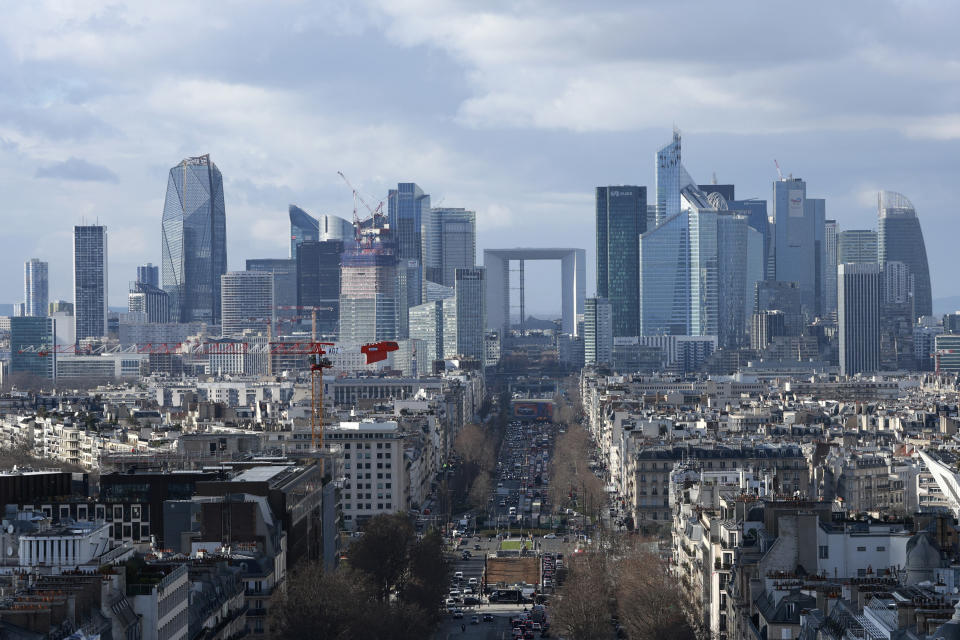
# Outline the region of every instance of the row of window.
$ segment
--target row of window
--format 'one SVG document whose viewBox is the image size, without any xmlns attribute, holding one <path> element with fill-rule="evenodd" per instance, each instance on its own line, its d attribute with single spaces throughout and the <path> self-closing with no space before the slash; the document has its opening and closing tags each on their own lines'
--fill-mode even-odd
<svg viewBox="0 0 960 640">
<path fill-rule="evenodd" d="M 383 453 L 377 453 L 376 456 L 377 459 L 388 458 L 392 458 L 392 453 L 388 451 L 389 452 Z M 366 452 L 365 456 L 362 452 L 357 454 L 357 459 L 371 459 L 371 454 Z M 351 453 L 344 453 L 344 459 L 347 460 L 351 459 Z"/>
<path fill-rule="evenodd" d="M 357 511 L 358 510 L 373 510 L 373 506 L 372 503 L 357 503 L 355 507 Z M 392 503 L 376 503 L 376 510 L 392 510 Z M 351 503 L 344 503 L 344 510 L 350 510 L 352 506 Z"/>
<path fill-rule="evenodd" d="M 392 468 L 392 463 L 389 462 L 385 463 L 379 462 L 381 463 L 376 463 L 376 469 L 388 469 Z M 372 463 L 357 463 L 356 469 L 370 469 Z M 345 471 L 351 469 L 351 463 L 347 462 L 344 465 Z"/>
</svg>

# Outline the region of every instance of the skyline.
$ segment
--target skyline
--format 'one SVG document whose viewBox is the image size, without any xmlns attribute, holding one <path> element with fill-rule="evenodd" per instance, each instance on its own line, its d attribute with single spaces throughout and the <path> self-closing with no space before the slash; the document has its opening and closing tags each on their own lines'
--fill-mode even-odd
<svg viewBox="0 0 960 640">
<path fill-rule="evenodd" d="M 246 259 L 287 256 L 287 206 L 293 202 L 312 214 L 351 217 L 352 197 L 335 172 L 341 169 L 365 196 L 380 202 L 397 182 L 417 182 L 436 205 L 477 211 L 478 251 L 520 245 L 581 247 L 587 250 L 588 295 L 594 293 L 596 260 L 592 218 L 595 187 L 621 184 L 654 187 L 654 153 L 669 141 L 672 122 L 684 133 L 684 163 L 699 182 L 735 183 L 738 197 L 771 199 L 775 157 L 785 172 L 806 180 L 810 197 L 826 198 L 826 215 L 843 229 L 876 229 L 876 191 L 903 192 L 914 204 L 926 234 L 934 298 L 960 294 L 950 281 L 953 197 L 950 170 L 960 134 L 947 27 L 951 21 L 942 8 L 886 4 L 864 15 L 862 3 L 793 17 L 796 28 L 783 33 L 759 26 L 777 20 L 777 10 L 760 5 L 733 16 L 709 5 L 622 9 L 608 5 L 553 21 L 561 8 L 529 3 L 522 13 L 492 8 L 481 17 L 450 5 L 404 12 L 404 5 L 371 3 L 338 12 L 327 6 L 280 5 L 268 8 L 239 5 L 229 17 L 204 7 L 185 29 L 182 50 L 203 43 L 211 58 L 198 67 L 170 68 L 163 30 L 184 27 L 176 8 L 65 9 L 67 16 L 39 7 L 16 7 L 0 32 L 0 76 L 12 89 L 0 102 L 0 188 L 5 192 L 7 228 L 0 265 L 9 273 L 33 257 L 50 263 L 50 299 L 69 299 L 72 228 L 86 218 L 108 226 L 111 237 L 111 305 L 120 306 L 137 264 L 161 262 L 159 235 L 165 173 L 181 158 L 209 153 L 224 173 L 229 270 L 243 269 Z M 678 18 L 678 13 L 724 23 L 692 46 L 664 52 L 658 27 Z M 3 302 L 18 302 L 21 287 L 8 278 L 0 290 Z M 556 312 L 548 295 L 528 299 L 531 312 Z M 548 278 L 559 283 L 559 269 L 531 269 L 528 278 Z M 653 97 L 621 85 L 667 88 Z M 505 234 L 537 240 L 523 243 L 502 241 Z M 768 50 L 770 60 L 756 61 L 755 49 Z M 529 29 L 529 39 L 513 38 L 520 26 Z M 736 45 L 737 35 L 750 34 L 750 44 Z M 808 44 L 811 31 L 820 37 L 818 48 Z M 457 41 L 438 34 L 460 32 Z M 256 47 L 244 46 L 257 33 Z"/>
</svg>

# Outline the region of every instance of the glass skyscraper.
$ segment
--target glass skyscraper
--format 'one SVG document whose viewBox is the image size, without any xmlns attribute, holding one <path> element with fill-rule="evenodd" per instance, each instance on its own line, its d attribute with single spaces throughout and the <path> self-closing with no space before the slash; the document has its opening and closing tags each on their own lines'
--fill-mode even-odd
<svg viewBox="0 0 960 640">
<path fill-rule="evenodd" d="M 430 198 L 416 183 L 399 183 L 396 189 L 390 190 L 388 194 L 388 220 L 396 246 L 396 256 L 401 264 L 407 264 L 412 260 L 418 261 L 421 270 L 427 265 L 426 258 L 432 249 L 436 250 L 435 243 L 430 236 L 431 222 Z M 420 304 L 423 292 L 418 287 L 408 287 L 408 307 Z"/>
<path fill-rule="evenodd" d="M 844 230 L 837 234 L 837 264 L 850 263 L 878 263 L 878 233 L 873 230 Z"/>
<path fill-rule="evenodd" d="M 680 193 L 682 176 L 685 172 L 682 167 L 681 160 L 681 139 L 679 131 L 674 130 L 672 142 L 661 148 L 656 154 L 656 217 L 657 224 L 660 224 L 680 211 Z"/>
<path fill-rule="evenodd" d="M 838 325 L 840 370 L 842 375 L 850 376 L 859 373 L 873 373 L 879 369 L 880 341 L 880 272 L 878 264 L 839 264 L 838 269 Z"/>
<path fill-rule="evenodd" d="M 155 288 L 160 288 L 159 267 L 147 262 L 147 265 L 141 265 L 137 267 L 137 273 L 136 282 L 145 284 Z"/>
<path fill-rule="evenodd" d="M 608 301 L 602 297 L 586 298 L 584 312 L 584 328 L 583 335 L 584 357 L 584 364 L 588 366 L 605 365 L 612 364 L 613 340 L 613 324 L 612 307 Z"/>
<path fill-rule="evenodd" d="M 833 220 L 825 220 L 824 231 L 824 304 L 823 310 L 824 314 L 835 318 L 837 307 L 837 286 L 838 242 L 837 222 Z"/>
<path fill-rule="evenodd" d="M 49 288 L 48 271 L 48 263 L 35 258 L 25 261 L 24 268 L 25 308 L 25 315 L 31 317 L 44 317 L 48 315 Z"/>
<path fill-rule="evenodd" d="M 312 312 L 316 312 L 318 333 L 325 335 L 335 335 L 338 329 L 339 311 L 341 257 L 344 250 L 344 240 L 327 240 L 319 242 L 307 241 L 297 247 L 295 299 L 302 316 L 312 321 Z"/>
<path fill-rule="evenodd" d="M 339 315 L 339 341 L 354 344 L 360 344 L 382 340 L 392 340 L 397 338 L 399 323 L 398 319 L 400 284 L 397 272 L 397 259 L 391 243 L 382 239 L 376 239 L 346 248 L 342 256 Z"/>
<path fill-rule="evenodd" d="M 75 338 L 78 342 L 85 338 L 98 338 L 106 336 L 108 332 L 107 321 L 108 309 L 107 230 L 105 226 L 91 225 L 93 226 L 76 226 L 74 232 L 74 296 Z"/>
<path fill-rule="evenodd" d="M 596 188 L 597 296 L 607 299 L 612 308 L 613 336 L 639 336 L 639 238 L 646 230 L 646 188 L 641 186 L 608 186 Z"/>
<path fill-rule="evenodd" d="M 482 364 L 484 359 L 485 317 L 485 269 L 481 267 L 473 267 L 465 269 L 457 269 L 455 274 L 456 334 L 457 354 L 476 359 Z"/>
<path fill-rule="evenodd" d="M 433 282 L 449 287 L 454 287 L 456 270 L 472 268 L 476 265 L 476 212 L 460 208 L 433 208 L 430 214 L 431 230 L 428 234 L 427 245 L 428 249 L 427 258 L 426 281 Z"/>
<path fill-rule="evenodd" d="M 689 212 L 681 212 L 664 221 L 654 229 L 642 235 L 639 244 L 640 275 L 639 280 L 640 334 L 644 336 L 667 335 L 687 335 L 689 330 L 690 300 L 690 242 L 688 224 Z"/>
<path fill-rule="evenodd" d="M 808 321 L 820 313 L 823 296 L 823 273 L 825 262 L 825 254 L 823 245 L 825 218 L 825 202 L 821 199 L 808 199 L 806 195 L 806 183 L 798 178 L 786 178 L 773 182 L 773 210 L 774 240 L 772 248 L 774 255 L 774 280 L 797 282 L 800 290 L 805 315 Z"/>
<path fill-rule="evenodd" d="M 221 317 L 221 277 L 227 270 L 225 210 L 222 175 L 208 155 L 185 159 L 170 170 L 162 220 L 162 287 L 170 295 L 171 317 L 178 322 L 201 322 L 219 324 Z"/>
<path fill-rule="evenodd" d="M 274 277 L 272 273 L 260 271 L 231 271 L 221 276 L 222 336 L 239 336 L 245 329 L 266 333 L 273 327 L 275 321 L 274 290 Z"/>
<path fill-rule="evenodd" d="M 912 204 L 906 197 L 898 193 L 885 191 L 878 194 L 878 260 L 882 270 L 887 262 L 895 261 L 905 263 L 914 277 L 915 311 L 917 316 L 932 315 L 932 296 L 930 276 L 924 240 L 919 220 Z"/>
<path fill-rule="evenodd" d="M 297 255 L 297 246 L 303 242 L 320 242 L 328 240 L 334 240 L 349 241 L 353 239 L 355 231 L 351 222 L 339 217 L 331 215 L 312 216 L 298 206 L 291 204 L 289 208 L 290 232 L 291 239 L 290 258 L 295 260 Z"/>
<path fill-rule="evenodd" d="M 56 354 L 53 348 L 56 343 L 56 319 L 47 317 L 12 317 L 10 321 L 10 349 L 11 355 L 10 370 L 11 374 L 27 374 L 50 380 L 56 379 Z M 36 352 L 42 349 L 50 350 L 46 355 L 40 355 Z"/>
</svg>

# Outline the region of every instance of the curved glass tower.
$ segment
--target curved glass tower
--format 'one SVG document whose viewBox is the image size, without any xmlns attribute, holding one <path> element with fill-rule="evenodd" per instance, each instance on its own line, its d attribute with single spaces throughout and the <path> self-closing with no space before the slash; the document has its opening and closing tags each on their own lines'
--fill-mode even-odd
<svg viewBox="0 0 960 640">
<path fill-rule="evenodd" d="M 291 241 L 290 258 L 296 260 L 297 256 L 297 247 L 304 242 L 320 242 L 328 240 L 335 240 L 350 241 L 354 236 L 354 229 L 352 223 L 339 217 L 331 215 L 322 215 L 318 217 L 314 217 L 298 206 L 291 204 L 289 208 L 290 232 Z"/>
<path fill-rule="evenodd" d="M 882 270 L 887 262 L 899 261 L 907 265 L 914 277 L 915 297 L 915 316 L 932 315 L 932 292 L 926 251 L 920 223 L 912 204 L 903 194 L 887 191 L 878 193 L 878 260 Z"/>
<path fill-rule="evenodd" d="M 672 142 L 659 149 L 656 154 L 656 224 L 658 225 L 680 212 L 681 166 L 681 140 L 679 131 L 674 130 Z"/>
<path fill-rule="evenodd" d="M 171 319 L 178 322 L 203 322 L 219 324 L 221 315 L 221 277 L 227 270 L 225 227 L 225 212 L 222 175 L 208 155 L 185 159 L 170 170 L 162 221 L 162 285 L 170 297 Z"/>
</svg>

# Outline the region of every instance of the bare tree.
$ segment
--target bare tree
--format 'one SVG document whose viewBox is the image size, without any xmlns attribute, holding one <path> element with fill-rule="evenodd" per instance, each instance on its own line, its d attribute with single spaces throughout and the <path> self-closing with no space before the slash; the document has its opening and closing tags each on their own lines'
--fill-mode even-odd
<svg viewBox="0 0 960 640">
<path fill-rule="evenodd" d="M 605 557 L 601 554 L 591 554 L 571 559 L 568 576 L 557 594 L 557 606 L 553 607 L 553 628 L 557 631 L 559 636 L 573 640 L 608 640 L 611 635 L 610 621 L 613 591 Z"/>
<path fill-rule="evenodd" d="M 686 601 L 668 567 L 657 555 L 646 551 L 635 551 L 622 557 L 616 567 L 617 581 L 616 596 L 618 604 L 618 617 L 631 640 L 656 640 L 662 638 L 670 638 L 680 640 L 696 640 L 701 636 L 691 621 L 693 617 L 685 604 Z"/>
</svg>

